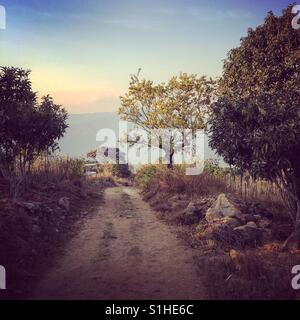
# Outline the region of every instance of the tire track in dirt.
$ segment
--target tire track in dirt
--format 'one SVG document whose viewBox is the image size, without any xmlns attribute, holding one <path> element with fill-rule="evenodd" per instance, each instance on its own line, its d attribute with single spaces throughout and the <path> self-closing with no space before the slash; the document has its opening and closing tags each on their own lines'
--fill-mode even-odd
<svg viewBox="0 0 300 320">
<path fill-rule="evenodd" d="M 54 268 L 49 271 L 39 283 L 34 294 L 34 299 L 201 299 L 205 298 L 204 291 L 193 257 L 193 249 L 187 247 L 178 239 L 168 226 L 159 220 L 148 204 L 143 201 L 137 191 L 131 187 L 116 187 L 107 189 L 105 193 L 105 203 L 94 216 L 85 221 L 79 233 L 66 245 L 63 256 L 59 257 Z"/>
</svg>

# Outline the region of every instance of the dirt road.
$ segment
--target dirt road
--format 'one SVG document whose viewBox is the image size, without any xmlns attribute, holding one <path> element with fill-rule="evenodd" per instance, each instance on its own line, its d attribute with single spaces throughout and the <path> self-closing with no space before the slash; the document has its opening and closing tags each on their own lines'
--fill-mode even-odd
<svg viewBox="0 0 300 320">
<path fill-rule="evenodd" d="M 202 299 L 206 297 L 193 260 L 193 249 L 188 248 L 179 240 L 166 224 L 158 220 L 148 204 L 143 201 L 137 191 L 131 187 L 116 187 L 105 190 L 105 203 L 96 214 L 86 220 L 78 234 L 67 245 L 64 251 L 64 255 L 59 258 L 53 269 L 48 272 L 37 286 L 34 297 L 36 299 Z"/>
</svg>

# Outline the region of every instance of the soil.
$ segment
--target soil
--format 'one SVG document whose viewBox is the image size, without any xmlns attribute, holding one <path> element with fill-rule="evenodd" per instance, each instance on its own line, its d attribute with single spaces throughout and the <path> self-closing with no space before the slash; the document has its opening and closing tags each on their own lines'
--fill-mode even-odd
<svg viewBox="0 0 300 320">
<path fill-rule="evenodd" d="M 121 186 L 106 189 L 104 196 L 106 202 L 94 214 L 85 220 L 77 234 L 68 242 L 50 270 L 44 275 L 34 291 L 32 299 L 116 299 L 120 300 L 131 299 L 205 299 L 206 294 L 195 262 L 197 254 L 196 250 L 189 247 L 177 237 L 172 227 L 159 220 L 156 214 L 142 198 L 134 187 Z"/>
</svg>

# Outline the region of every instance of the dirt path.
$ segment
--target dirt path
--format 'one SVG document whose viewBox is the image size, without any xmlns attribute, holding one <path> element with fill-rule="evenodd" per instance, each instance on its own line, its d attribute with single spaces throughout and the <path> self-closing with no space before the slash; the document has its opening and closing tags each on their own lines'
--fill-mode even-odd
<svg viewBox="0 0 300 320">
<path fill-rule="evenodd" d="M 130 187 L 108 188 L 105 193 L 105 203 L 94 216 L 86 221 L 78 235 L 69 242 L 65 249 L 65 254 L 57 260 L 56 267 L 48 272 L 37 287 L 34 298 L 39 299 L 204 299 L 203 288 L 193 260 L 193 250 L 186 247 L 164 223 L 158 220 L 151 208 L 141 198 L 137 191 Z"/>
</svg>

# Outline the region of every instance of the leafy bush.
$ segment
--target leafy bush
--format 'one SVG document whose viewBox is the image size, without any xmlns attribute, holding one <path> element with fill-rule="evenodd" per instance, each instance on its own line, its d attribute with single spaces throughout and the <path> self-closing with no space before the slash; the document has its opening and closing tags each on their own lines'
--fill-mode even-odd
<svg viewBox="0 0 300 320">
<path fill-rule="evenodd" d="M 97 167 L 98 173 L 100 173 L 104 175 L 116 177 L 121 178 L 128 178 L 131 176 L 131 172 L 128 165 L 126 164 L 99 164 Z"/>
<path fill-rule="evenodd" d="M 277 184 L 281 190 L 286 208 L 295 227 L 295 231 L 288 240 L 286 244 L 292 244 L 300 247 L 300 166 L 299 162 L 300 148 L 300 118 L 299 107 L 300 103 L 299 78 L 299 56 L 295 53 L 299 51 L 300 41 L 300 34 L 291 28 L 291 22 L 293 17 L 291 4 L 280 17 L 269 12 L 264 23 L 255 29 L 249 29 L 247 36 L 241 39 L 240 46 L 231 50 L 228 54 L 224 64 L 223 75 L 219 82 L 219 95 L 215 103 L 211 104 L 209 121 L 210 145 L 229 164 L 248 172 L 253 176 L 265 179 Z"/>
<path fill-rule="evenodd" d="M 223 182 L 213 176 L 206 173 L 196 176 L 187 176 L 185 170 L 185 165 L 175 165 L 173 169 L 170 169 L 163 165 L 145 165 L 140 168 L 136 174 L 135 180 L 140 187 L 146 192 L 160 192 L 172 194 L 187 194 L 191 195 L 202 194 L 200 195 L 223 192 L 226 188 Z"/>
<path fill-rule="evenodd" d="M 223 176 L 229 173 L 230 171 L 229 169 L 225 168 L 221 168 L 219 165 L 219 161 L 214 159 L 208 159 L 210 160 L 206 160 L 204 166 L 204 172 L 210 174 L 210 175 L 219 176 Z"/>
<path fill-rule="evenodd" d="M 24 192 L 27 188 L 29 184 L 31 168 L 33 163 L 37 157 L 46 152 L 54 152 L 57 148 L 58 140 L 63 136 L 67 127 L 67 113 L 61 106 L 54 103 L 53 99 L 49 96 L 45 96 L 39 101 L 37 94 L 33 91 L 30 79 L 29 80 L 30 71 L 12 67 L 0 67 L 0 170 L 3 176 L 10 185 L 10 194 L 15 200 L 19 195 L 19 193 Z"/>
<path fill-rule="evenodd" d="M 148 188 L 150 184 L 152 178 L 155 177 L 155 176 L 159 170 L 159 165 L 142 165 L 137 171 L 135 176 L 135 180 L 138 185 L 144 190 Z"/>
</svg>

